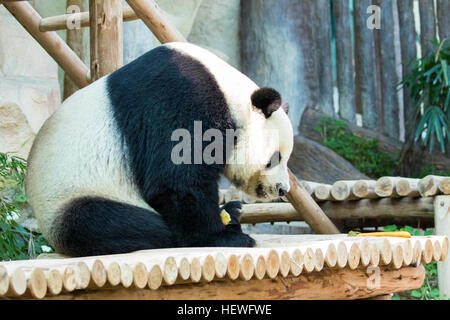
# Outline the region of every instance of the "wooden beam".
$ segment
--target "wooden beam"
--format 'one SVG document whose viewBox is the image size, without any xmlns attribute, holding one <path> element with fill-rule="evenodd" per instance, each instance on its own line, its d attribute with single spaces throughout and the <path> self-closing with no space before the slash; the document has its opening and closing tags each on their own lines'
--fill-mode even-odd
<svg viewBox="0 0 450 320">
<path fill-rule="evenodd" d="M 51 17 L 43 18 L 40 23 L 39 28 L 42 32 L 48 31 L 63 30 L 68 29 L 67 22 L 74 19 L 74 18 L 79 19 L 80 27 L 89 27 L 90 24 L 89 19 L 89 12 L 79 12 L 81 13 L 59 15 Z M 122 7 L 123 17 L 123 22 L 136 20 L 139 19 L 134 11 L 129 7 Z"/>
<path fill-rule="evenodd" d="M 123 64 L 123 38 L 122 26 L 123 24 L 121 0 L 89 0 L 90 24 L 90 50 L 91 78 L 94 81 L 120 68 Z"/>
<path fill-rule="evenodd" d="M 346 300 L 367 298 L 419 288 L 422 284 L 425 276 L 424 266 L 420 265 L 419 267 L 407 267 L 396 270 L 381 266 L 379 275 L 375 279 L 374 273 L 365 268 L 359 268 L 355 270 L 343 269 L 324 269 L 319 272 L 304 273 L 299 276 L 288 276 L 284 278 L 279 276 L 273 279 L 267 278 L 261 280 L 255 279 L 246 281 L 238 279 L 234 280 L 226 279 L 209 283 L 186 284 L 167 287 L 162 287 L 157 290 L 146 289 L 130 289 L 120 288 L 63 293 L 55 297 L 49 296 L 45 299 L 63 299 L 78 300 L 97 299 L 101 300 L 120 299 L 152 300 L 169 299 L 173 300 L 198 299 L 217 299 L 234 300 L 245 299 L 272 300 L 319 300 L 323 299 Z"/>
<path fill-rule="evenodd" d="M 186 42 L 186 39 L 184 37 L 171 22 L 168 18 L 165 12 L 159 8 L 155 1 L 151 0 L 127 0 L 128 3 L 137 15 L 147 26 L 161 43 L 174 42 Z"/>
<path fill-rule="evenodd" d="M 80 88 L 87 86 L 89 82 L 87 78 L 88 73 L 88 69 L 80 59 L 60 37 L 54 32 L 43 33 L 39 31 L 39 24 L 41 17 L 29 3 L 19 2 L 10 2 L 6 3 L 3 3 L 7 9 L 30 34 L 47 52 L 58 64 L 72 79 Z"/>
<path fill-rule="evenodd" d="M 449 20 L 450 12 L 450 1 L 446 0 L 437 0 L 437 8 L 436 13 L 437 11 L 438 26 L 440 41 L 450 38 L 450 18 Z"/>
<path fill-rule="evenodd" d="M 368 199 L 353 201 L 338 202 L 334 201 L 329 201 L 318 203 L 328 218 L 335 220 L 368 219 L 412 218 L 433 219 L 434 209 L 432 198 L 400 198 L 396 199 L 386 198 L 381 199 Z M 251 224 L 269 222 L 298 221 L 304 221 L 302 214 L 298 213 L 291 203 L 256 203 L 254 204 L 243 204 L 241 219 L 241 223 L 247 223 Z"/>
<path fill-rule="evenodd" d="M 340 232 L 337 228 L 325 214 L 319 206 L 310 195 L 298 181 L 294 174 L 288 169 L 289 175 L 290 190 L 286 198 L 291 202 L 294 208 L 302 215 L 304 219 L 310 226 L 315 233 L 330 234 L 337 234 Z"/>
</svg>

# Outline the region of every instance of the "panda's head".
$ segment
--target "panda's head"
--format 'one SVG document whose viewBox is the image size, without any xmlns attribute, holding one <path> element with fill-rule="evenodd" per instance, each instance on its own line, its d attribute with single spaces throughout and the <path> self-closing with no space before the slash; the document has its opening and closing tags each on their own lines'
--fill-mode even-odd
<svg viewBox="0 0 450 320">
<path fill-rule="evenodd" d="M 225 170 L 226 177 L 244 192 L 263 201 L 269 201 L 284 195 L 289 191 L 289 180 L 287 162 L 291 154 L 293 146 L 293 130 L 292 125 L 287 115 L 288 105 L 282 102 L 281 96 L 276 90 L 264 87 L 253 91 L 249 99 L 246 117 L 247 121 L 242 124 L 233 149 L 229 156 Z"/>
</svg>

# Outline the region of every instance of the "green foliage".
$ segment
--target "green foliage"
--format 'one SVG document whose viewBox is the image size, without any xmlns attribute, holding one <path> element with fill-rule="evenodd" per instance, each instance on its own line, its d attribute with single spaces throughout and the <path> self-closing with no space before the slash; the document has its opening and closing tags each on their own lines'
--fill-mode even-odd
<svg viewBox="0 0 450 320">
<path fill-rule="evenodd" d="M 24 180 L 26 172 L 26 161 L 20 157 L 16 157 L 6 153 L 0 153 L 0 260 L 14 260 L 34 258 L 42 252 L 42 246 L 46 246 L 50 247 L 41 234 L 35 234 L 27 230 L 18 224 L 16 220 L 20 217 L 21 213 L 27 206 L 27 197 L 25 191 Z"/>
<path fill-rule="evenodd" d="M 419 59 L 410 63 L 412 66 L 411 74 L 403 78 L 401 85 L 411 87 L 411 96 L 414 102 L 417 114 L 420 118 L 418 126 L 416 130 L 415 141 L 421 140 L 428 147 L 431 154 L 436 139 L 439 144 L 443 153 L 445 152 L 445 141 L 450 142 L 450 86 L 449 82 L 450 74 L 450 42 L 444 39 L 440 44 L 436 42 L 434 51 Z"/>
<path fill-rule="evenodd" d="M 393 170 L 398 163 L 389 155 L 379 150 L 377 140 L 367 140 L 354 135 L 347 127 L 347 125 L 343 122 L 332 118 L 324 117 L 319 122 L 315 130 L 321 134 L 322 138 L 322 144 L 331 149 L 348 161 L 360 171 L 370 177 L 375 178 L 392 175 L 394 174 Z"/>
<path fill-rule="evenodd" d="M 428 264 L 424 264 L 425 272 L 425 277 L 423 285 L 420 288 L 404 292 L 400 294 L 396 294 L 393 298 L 395 300 L 399 300 L 403 297 L 407 299 L 411 299 L 430 300 L 441 300 L 438 284 L 437 262 L 434 261 Z M 426 230 L 416 229 L 410 226 L 406 226 L 399 228 L 395 225 L 388 225 L 383 227 L 383 231 L 387 232 L 394 231 L 408 231 L 411 235 L 416 236 L 428 236 L 433 234 L 433 229 Z M 448 299 L 445 296 L 444 299 Z"/>
</svg>

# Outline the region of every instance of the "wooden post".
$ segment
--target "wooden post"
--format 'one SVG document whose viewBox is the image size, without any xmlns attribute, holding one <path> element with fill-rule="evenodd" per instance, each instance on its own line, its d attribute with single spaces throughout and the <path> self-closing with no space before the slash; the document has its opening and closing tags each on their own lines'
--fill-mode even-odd
<svg viewBox="0 0 450 320">
<path fill-rule="evenodd" d="M 435 230 L 437 235 L 445 235 L 450 238 L 450 195 L 444 195 L 442 196 L 437 196 L 434 198 L 435 218 Z M 438 262 L 438 278 L 441 298 L 445 294 L 448 298 L 450 295 L 450 260 L 446 258 L 446 261 Z"/>
<path fill-rule="evenodd" d="M 332 1 L 334 20 L 335 18 L 336 48 L 337 72 L 337 83 L 339 94 L 339 113 L 340 117 L 352 123 L 356 123 L 355 96 L 354 76 L 353 57 L 352 41 L 350 25 L 350 10 L 348 1 L 336 0 Z"/>
<path fill-rule="evenodd" d="M 437 10 L 438 26 L 440 41 L 450 38 L 450 1 L 446 0 L 437 0 Z"/>
<path fill-rule="evenodd" d="M 47 32 L 43 33 L 39 31 L 39 25 L 41 18 L 34 8 L 28 3 L 22 2 L 10 2 L 6 3 L 3 3 L 7 9 L 16 19 L 30 34 L 47 52 L 58 64 L 73 80 L 80 88 L 87 86 L 89 83 L 87 79 L 88 69 L 75 53 L 70 48 L 55 32 Z"/>
<path fill-rule="evenodd" d="M 399 106 L 397 96 L 397 86 L 399 81 L 396 69 L 394 44 L 395 46 L 394 31 L 394 21 L 393 12 L 394 0 L 380 1 L 381 13 L 381 28 L 379 34 L 380 38 L 381 58 L 381 79 L 383 110 L 383 133 L 395 139 L 399 139 Z"/>
<path fill-rule="evenodd" d="M 159 8 L 155 1 L 151 0 L 127 0 L 128 3 L 138 16 L 147 26 L 151 30 L 155 36 L 161 43 L 174 42 L 185 42 L 186 40 L 184 37 L 170 21 L 164 11 Z"/>
<path fill-rule="evenodd" d="M 356 103 L 360 105 L 362 113 L 362 123 L 365 128 L 376 130 L 378 126 L 378 114 L 376 106 L 376 78 L 375 51 L 374 32 L 367 27 L 367 8 L 372 4 L 372 0 L 359 0 L 354 2 L 355 8 L 354 7 L 355 57 L 356 87 L 358 94 Z"/>
<path fill-rule="evenodd" d="M 80 27 L 72 25 L 70 26 L 74 28 L 67 29 L 66 38 L 66 42 L 82 61 L 87 65 L 89 64 L 89 50 L 87 36 L 89 35 L 89 31 Z M 68 74 L 64 74 L 63 98 L 64 100 L 80 88 L 71 80 Z M 88 0 L 67 0 L 67 8 L 70 8 L 72 6 L 77 6 L 81 11 L 88 10 L 89 4 Z M 64 25 L 66 29 L 68 24 L 69 19 L 74 19 L 74 15 L 68 14 L 66 19 L 64 21 Z M 42 23 L 42 19 L 40 25 L 40 30 L 42 31 L 41 27 Z M 89 21 L 89 15 L 87 11 L 87 16 Z"/>
<path fill-rule="evenodd" d="M 89 0 L 90 24 L 90 33 L 91 79 L 94 81 L 120 68 L 123 64 L 123 55 L 122 26 L 123 24 L 121 0 Z"/>
<path fill-rule="evenodd" d="M 319 85 L 320 91 L 317 98 L 317 107 L 323 112 L 329 116 L 334 118 L 335 114 L 333 103 L 333 90 L 332 67 L 331 40 L 331 8 L 329 0 L 315 0 L 313 1 L 305 1 L 313 6 L 314 13 L 311 21 L 312 25 L 312 32 L 315 37 L 316 56 L 315 56 L 317 67 Z"/>
<path fill-rule="evenodd" d="M 433 41 L 435 40 L 436 36 L 435 11 L 434 13 L 434 0 L 419 0 L 420 24 L 422 57 L 429 53 L 433 50 Z"/>
<path fill-rule="evenodd" d="M 303 187 L 300 184 L 293 173 L 289 169 L 290 186 L 290 190 L 287 197 L 297 211 L 303 216 L 305 220 L 310 226 L 315 233 L 332 234 L 336 234 L 340 232 L 335 225 L 331 221 Z"/>
</svg>

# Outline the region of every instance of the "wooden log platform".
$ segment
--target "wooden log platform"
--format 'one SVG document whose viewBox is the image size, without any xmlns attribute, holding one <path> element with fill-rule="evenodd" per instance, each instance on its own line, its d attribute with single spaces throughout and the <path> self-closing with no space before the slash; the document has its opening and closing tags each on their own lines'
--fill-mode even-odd
<svg viewBox="0 0 450 320">
<path fill-rule="evenodd" d="M 448 252 L 448 238 L 444 236 L 435 236 L 404 238 L 381 237 L 350 237 L 345 234 L 331 235 L 253 235 L 257 242 L 256 248 L 182 248 L 147 250 L 124 254 L 74 258 L 51 254 L 42 259 L 0 262 L 0 299 L 354 299 L 369 298 L 421 287 L 425 274 L 422 263 L 446 260 Z"/>
</svg>

